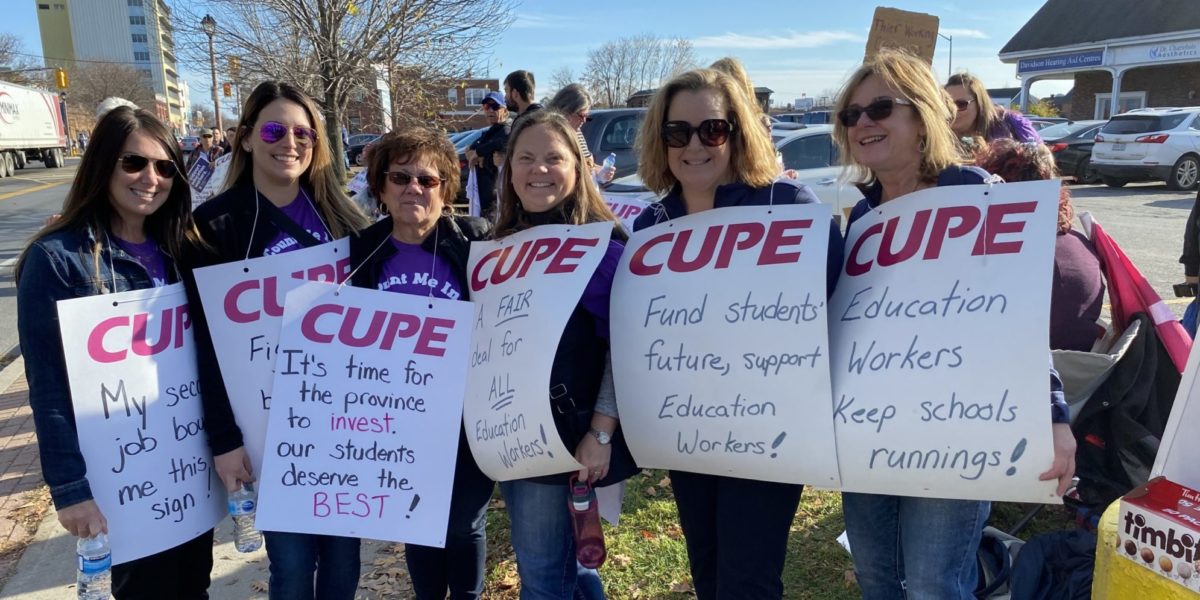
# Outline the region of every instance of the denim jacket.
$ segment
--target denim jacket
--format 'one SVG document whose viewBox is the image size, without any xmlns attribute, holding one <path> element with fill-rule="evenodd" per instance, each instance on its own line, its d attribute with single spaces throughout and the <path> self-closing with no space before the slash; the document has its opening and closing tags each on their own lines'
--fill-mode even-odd
<svg viewBox="0 0 1200 600">
<path fill-rule="evenodd" d="M 149 288 L 154 285 L 149 273 L 137 260 L 114 243 L 105 243 L 100 258 L 98 276 L 92 254 L 96 238 L 90 229 L 56 231 L 33 242 L 28 249 L 18 282 L 18 328 L 21 352 L 25 359 L 30 402 L 33 413 L 44 480 L 48 483 L 55 507 L 59 510 L 93 498 L 86 476 L 86 466 L 79 447 L 56 304 L 60 300 Z M 167 256 L 167 272 L 173 283 L 178 277 L 171 261 Z"/>
</svg>

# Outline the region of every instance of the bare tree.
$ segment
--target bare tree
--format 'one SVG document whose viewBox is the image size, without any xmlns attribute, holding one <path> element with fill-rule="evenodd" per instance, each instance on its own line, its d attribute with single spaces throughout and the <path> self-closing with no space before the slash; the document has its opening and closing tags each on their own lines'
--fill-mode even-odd
<svg viewBox="0 0 1200 600">
<path fill-rule="evenodd" d="M 584 77 L 597 100 L 611 107 L 624 105 L 627 99 L 637 91 L 656 87 L 674 75 L 696 67 L 698 63 L 692 43 L 684 38 L 660 38 L 651 34 L 643 34 L 608 42 L 596 49 L 589 51 Z"/>
<path fill-rule="evenodd" d="M 377 79 L 385 80 L 394 100 L 416 94 L 409 87 L 408 74 L 436 75 L 454 81 L 471 74 L 512 20 L 512 0 L 208 0 L 206 5 L 178 5 L 174 17 L 178 25 L 181 53 L 189 62 L 208 65 L 207 38 L 197 27 L 206 8 L 219 19 L 215 38 L 219 64 L 226 70 L 231 55 L 240 59 L 239 81 L 251 82 L 269 79 L 285 80 L 304 88 L 318 102 L 323 113 L 325 133 L 335 155 L 342 153 L 340 135 L 346 109 L 356 89 L 374 91 Z M 341 161 L 334 161 L 335 168 L 342 171 Z"/>
<path fill-rule="evenodd" d="M 13 34 L 7 33 L 0 33 L 0 80 L 23 85 L 39 84 L 47 80 L 43 71 L 26 71 L 26 69 L 33 69 L 39 67 L 31 59 L 22 52 L 22 45 L 19 38 Z"/>
<path fill-rule="evenodd" d="M 131 66 L 112 63 L 77 63 L 67 68 L 70 74 L 69 100 L 72 105 L 93 113 L 101 101 L 110 97 L 121 97 L 153 113 L 156 109 L 155 95 L 151 82 L 147 76 Z"/>
<path fill-rule="evenodd" d="M 567 66 L 563 66 L 554 71 L 551 75 L 549 81 L 551 91 L 555 92 L 573 83 L 578 83 L 573 70 Z"/>
</svg>

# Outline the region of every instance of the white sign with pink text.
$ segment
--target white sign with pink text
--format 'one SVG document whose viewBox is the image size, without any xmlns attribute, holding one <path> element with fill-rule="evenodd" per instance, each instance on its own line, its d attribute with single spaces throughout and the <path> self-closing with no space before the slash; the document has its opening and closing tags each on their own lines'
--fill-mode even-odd
<svg viewBox="0 0 1200 600">
<path fill-rule="evenodd" d="M 829 311 L 833 384 L 833 419 L 844 491 L 927 497 L 1026 502 L 1059 502 L 1055 495 L 1056 481 L 1038 481 L 1038 475 L 1050 469 L 1053 457 L 1049 376 L 1049 308 L 1060 184 L 1058 180 L 993 185 L 949 186 L 927 189 L 883 203 L 852 223 L 847 236 L 845 262 Z"/>
<path fill-rule="evenodd" d="M 201 268 L 195 271 L 195 278 L 227 394 L 255 475 L 261 472 L 267 426 L 267 418 L 270 407 L 278 341 L 286 294 L 306 281 L 341 282 L 349 276 L 350 263 L 348 239 L 332 242 L 289 252 Z"/>
<path fill-rule="evenodd" d="M 831 417 L 826 307 L 830 218 L 827 205 L 800 205 L 720 208 L 670 220 L 634 233 L 623 255 L 612 292 L 612 359 L 621 423 L 634 458 L 640 466 L 780 482 L 836 487 L 839 482 Z"/>
<path fill-rule="evenodd" d="M 568 392 L 551 389 L 551 372 L 560 338 L 587 285 L 605 255 L 614 226 L 608 222 L 583 225 L 542 225 L 490 242 L 472 242 L 468 270 L 470 296 L 475 305 L 472 348 L 464 413 L 465 431 L 477 464 L 492 480 L 503 481 L 562 473 L 582 468 L 559 437 L 553 417 L 552 401 L 569 401 Z"/>
<path fill-rule="evenodd" d="M 259 485 L 261 506 L 256 519 L 258 529 L 377 539 L 444 547 L 461 423 L 473 311 L 468 302 L 309 282 L 287 293 L 276 365 L 265 457 Z"/>
<path fill-rule="evenodd" d="M 108 523 L 113 563 L 117 565 L 173 548 L 213 528 L 225 514 L 225 490 L 217 479 L 205 437 L 191 317 L 183 284 L 58 301 L 57 308 L 79 445 L 87 466 L 87 478 L 95 501 Z"/>
</svg>

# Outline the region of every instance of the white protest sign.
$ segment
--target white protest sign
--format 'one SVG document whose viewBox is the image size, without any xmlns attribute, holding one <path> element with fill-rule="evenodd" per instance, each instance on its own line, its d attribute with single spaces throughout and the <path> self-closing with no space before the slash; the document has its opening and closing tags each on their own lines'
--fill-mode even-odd
<svg viewBox="0 0 1200 600">
<path fill-rule="evenodd" d="M 855 222 L 847 235 L 845 264 L 829 310 L 834 417 L 840 473 L 845 491 L 928 497 L 1029 502 L 1057 502 L 1055 481 L 1038 482 L 1038 475 L 1049 468 L 1053 458 L 1049 389 L 1049 303 L 1060 181 L 1056 180 L 988 186 L 947 186 L 924 190 L 884 203 Z"/>
<path fill-rule="evenodd" d="M 186 174 L 187 180 L 193 195 L 193 206 L 204 200 L 196 200 L 202 193 L 208 183 L 214 172 L 213 164 L 209 159 L 207 153 L 197 149 L 196 152 L 201 152 Z"/>
<path fill-rule="evenodd" d="M 1200 489 L 1200 462 L 1193 457 L 1195 450 L 1189 441 L 1190 437 L 1200 430 L 1200 403 L 1194 400 L 1200 396 L 1200 378 L 1196 377 L 1200 369 L 1200 344 L 1193 344 L 1184 372 L 1181 378 L 1150 476 L 1163 476 L 1175 483 L 1194 489 Z"/>
<path fill-rule="evenodd" d="M 212 172 L 210 173 L 199 192 L 193 189 L 192 199 L 193 208 L 217 195 L 217 191 L 223 186 L 227 175 L 232 155 L 232 153 L 226 153 L 217 158 L 213 165 Z"/>
<path fill-rule="evenodd" d="M 225 514 L 225 491 L 216 477 L 204 432 L 194 344 L 186 295 L 182 283 L 170 286 L 58 301 L 57 305 L 78 438 L 94 499 L 107 520 L 114 565 L 124 563 L 169 549 L 192 539 L 214 527 Z"/>
<path fill-rule="evenodd" d="M 360 537 L 444 547 L 461 422 L 473 313 L 471 303 L 312 282 L 287 293 L 278 352 L 265 460 L 259 481 L 260 503 L 256 524 L 262 530 Z"/>
<path fill-rule="evenodd" d="M 829 353 L 826 324 L 826 289 L 830 215 L 826 205 L 801 205 L 720 208 L 672 220 L 634 233 L 622 257 L 612 291 L 612 360 L 622 427 L 634 458 L 640 466 L 836 488 L 838 479 L 830 401 Z"/>
<path fill-rule="evenodd" d="M 261 472 L 280 326 L 286 294 L 305 281 L 341 282 L 348 276 L 350 265 L 348 240 L 342 240 L 284 253 L 196 269 L 195 277 L 227 394 L 255 474 Z"/>
<path fill-rule="evenodd" d="M 655 200 L 654 194 L 647 194 L 643 197 L 626 194 L 609 194 L 601 192 L 605 202 L 627 232 L 632 232 L 635 219 L 642 212 Z"/>
<path fill-rule="evenodd" d="M 552 413 L 550 383 L 551 369 L 561 335 L 585 288 L 605 254 L 614 224 L 605 222 L 586 225 L 542 225 L 490 242 L 472 242 L 468 267 L 470 294 L 475 306 L 472 348 L 463 422 L 474 458 L 483 472 L 498 482 L 568 472 L 582 467 L 573 459 L 574 448 L 566 448 L 557 432 Z"/>
</svg>

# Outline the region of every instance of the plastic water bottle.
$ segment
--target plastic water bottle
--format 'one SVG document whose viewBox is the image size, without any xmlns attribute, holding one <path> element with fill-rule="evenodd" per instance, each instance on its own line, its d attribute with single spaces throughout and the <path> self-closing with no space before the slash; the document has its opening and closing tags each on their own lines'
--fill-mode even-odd
<svg viewBox="0 0 1200 600">
<path fill-rule="evenodd" d="M 605 562 L 606 556 L 605 544 L 600 522 L 597 500 L 594 490 L 586 480 L 580 481 L 573 476 L 570 481 L 571 495 L 568 503 L 573 523 L 577 560 L 583 566 L 590 569 L 598 568 Z"/>
<path fill-rule="evenodd" d="M 228 509 L 235 526 L 235 546 L 238 551 L 244 553 L 253 552 L 261 547 L 263 540 L 261 533 L 255 528 L 256 496 L 250 484 L 246 484 L 228 497 Z"/>
<path fill-rule="evenodd" d="M 616 162 L 616 157 L 615 153 L 610 153 L 603 162 L 602 167 L 596 177 L 598 184 L 602 185 L 608 183 L 615 174 L 616 170 L 615 164 Z"/>
<path fill-rule="evenodd" d="M 77 545 L 78 571 L 77 576 L 77 596 L 79 600 L 109 600 L 111 596 L 111 554 L 107 537 L 104 533 L 88 538 L 78 538 Z"/>
</svg>

